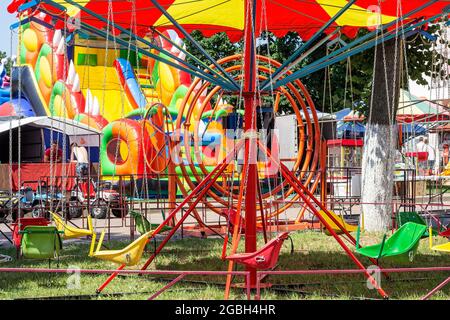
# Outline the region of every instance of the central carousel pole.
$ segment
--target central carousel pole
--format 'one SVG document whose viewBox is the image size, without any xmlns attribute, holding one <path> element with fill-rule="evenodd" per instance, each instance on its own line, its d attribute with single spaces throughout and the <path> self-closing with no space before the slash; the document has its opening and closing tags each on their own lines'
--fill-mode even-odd
<svg viewBox="0 0 450 320">
<path fill-rule="evenodd" d="M 258 177 L 257 166 L 256 119 L 256 107 L 257 103 L 256 96 L 256 70 L 255 30 L 256 0 L 246 0 L 245 17 L 246 21 L 245 26 L 244 72 L 244 86 L 243 90 L 244 108 L 245 115 L 244 120 L 245 153 L 244 162 L 248 164 L 248 172 L 244 172 L 241 182 L 241 188 L 245 188 L 245 253 L 252 253 L 256 251 L 256 212 Z M 251 267 L 246 267 L 246 270 L 250 272 L 250 287 L 256 287 L 256 269 Z"/>
</svg>

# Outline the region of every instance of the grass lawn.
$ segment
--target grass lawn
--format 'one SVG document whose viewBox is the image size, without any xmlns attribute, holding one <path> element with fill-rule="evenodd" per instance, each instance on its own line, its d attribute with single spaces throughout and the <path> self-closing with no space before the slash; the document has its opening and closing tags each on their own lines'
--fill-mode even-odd
<svg viewBox="0 0 450 320">
<path fill-rule="evenodd" d="M 368 290 L 364 275 L 301 275 L 299 276 L 272 276 L 267 280 L 273 284 L 272 289 L 262 290 L 261 299 L 341 299 L 380 298 L 375 290 Z M 93 295 L 97 287 L 106 279 L 107 275 L 81 275 L 79 288 L 68 288 L 67 283 L 71 274 L 22 273 L 0 273 L 0 299 L 8 299 L 86 295 Z M 285 242 L 279 260 L 279 270 L 332 269 L 357 268 L 334 240 L 323 233 L 308 231 L 292 233 L 295 251 L 291 255 L 289 239 Z M 220 259 L 223 241 L 219 239 L 184 239 L 170 242 L 163 251 L 151 265 L 149 269 L 172 270 L 226 270 L 228 264 Z M 447 273 L 436 272 L 432 273 L 415 273 L 391 274 L 389 281 L 383 278 L 381 284 L 384 290 L 390 295 L 391 299 L 418 299 L 450 275 Z M 167 283 L 168 277 L 161 279 L 150 276 L 141 277 L 133 276 L 119 276 L 106 288 L 103 295 L 94 299 L 146 299 Z M 192 276 L 186 279 L 195 281 L 178 283 L 162 295 L 157 299 L 223 299 L 225 277 Z M 84 269 L 112 269 L 118 267 L 111 263 L 87 257 L 89 244 L 64 244 L 60 265 L 61 268 L 78 267 Z M 423 239 L 413 263 L 393 263 L 385 260 L 382 265 L 386 267 L 415 267 L 450 266 L 450 254 L 431 252 L 428 248 L 428 239 Z M 24 260 L 15 260 L 0 264 L 1 267 L 29 267 L 44 268 L 48 267 L 48 261 Z M 382 236 L 378 234 L 362 234 L 361 241 L 364 246 L 378 242 Z M 435 295 L 434 299 L 450 300 L 450 284 L 439 293 Z M 231 299 L 246 299 L 242 289 L 232 289 Z M 0 249 L 0 253 L 15 257 L 15 249 Z M 126 242 L 113 242 L 107 245 L 112 248 L 123 248 Z M 360 257 L 365 266 L 371 265 L 367 258 Z M 447 239 L 436 239 L 436 244 L 445 242 Z M 244 278 L 236 277 L 235 282 L 241 282 Z M 128 293 L 123 295 L 109 295 L 115 293 Z M 147 252 L 143 258 L 149 257 Z M 52 267 L 56 267 L 56 263 L 52 263 Z"/>
</svg>

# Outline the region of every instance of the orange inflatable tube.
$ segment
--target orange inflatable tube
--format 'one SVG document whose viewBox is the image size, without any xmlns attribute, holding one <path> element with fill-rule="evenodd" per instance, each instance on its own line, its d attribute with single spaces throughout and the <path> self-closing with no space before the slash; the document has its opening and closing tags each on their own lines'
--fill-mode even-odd
<svg viewBox="0 0 450 320">
<path fill-rule="evenodd" d="M 102 174 L 107 175 L 121 175 L 144 174 L 145 162 L 144 151 L 149 153 L 153 150 L 147 130 L 143 130 L 141 122 L 129 119 L 122 119 L 110 123 L 104 128 L 101 146 L 101 166 Z M 147 149 L 143 146 L 149 146 Z"/>
</svg>

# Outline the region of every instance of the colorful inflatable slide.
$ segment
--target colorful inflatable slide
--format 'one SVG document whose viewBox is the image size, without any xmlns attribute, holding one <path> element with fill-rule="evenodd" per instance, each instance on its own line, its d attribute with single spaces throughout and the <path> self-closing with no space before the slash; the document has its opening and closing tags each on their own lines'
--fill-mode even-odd
<svg viewBox="0 0 450 320">
<path fill-rule="evenodd" d="M 143 57 L 128 49 L 119 49 L 101 39 L 74 33 L 64 37 L 60 30 L 49 29 L 44 25 L 52 23 L 51 18 L 43 13 L 39 13 L 36 20 L 21 25 L 21 39 L 17 64 L 13 69 L 11 77 L 11 90 L 0 91 L 0 115 L 43 116 L 57 116 L 76 120 L 98 130 L 102 135 L 100 154 L 101 173 L 105 175 L 137 175 L 165 171 L 164 160 L 149 161 L 148 159 L 168 157 L 169 149 L 166 132 L 173 128 L 173 123 L 179 116 L 180 106 L 191 84 L 190 75 L 163 63 Z M 210 119 L 204 116 L 201 122 L 201 147 L 205 148 L 225 143 L 221 117 Z M 184 59 L 184 54 L 164 38 L 169 38 L 178 45 L 184 45 L 175 32 L 165 31 L 163 37 L 155 38 L 163 48 Z M 164 122 L 161 114 L 157 115 L 151 122 L 143 116 L 156 103 L 161 103 L 168 111 Z M 206 154 L 202 156 L 211 167 L 220 160 L 218 156 Z M 193 150 L 181 149 L 182 161 L 186 162 L 186 151 L 194 160 Z M 225 116 L 228 111 L 221 110 L 220 115 Z M 212 110 L 209 104 L 203 112 Z M 205 122 L 214 122 L 208 126 Z M 187 174 L 193 174 L 191 169 Z M 205 97 L 206 92 L 200 94 Z"/>
</svg>

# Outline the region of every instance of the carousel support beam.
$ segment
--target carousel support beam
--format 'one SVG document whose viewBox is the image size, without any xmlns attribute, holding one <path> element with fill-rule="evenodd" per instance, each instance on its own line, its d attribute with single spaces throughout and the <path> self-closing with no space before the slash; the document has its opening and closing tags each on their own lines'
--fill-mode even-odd
<svg viewBox="0 0 450 320">
<path fill-rule="evenodd" d="M 117 24 L 90 10 L 76 2 L 69 0 L 65 0 L 65 2 L 78 8 L 87 14 L 105 23 L 110 24 L 113 29 L 116 29 L 129 36 L 131 40 L 136 40 L 151 48 L 163 53 L 169 57 L 179 62 L 181 64 L 174 63 L 171 61 L 163 58 L 158 55 L 152 54 L 143 49 L 136 46 L 135 51 L 139 52 L 151 58 L 169 65 L 175 68 L 186 72 L 194 76 L 198 76 L 202 79 L 213 83 L 229 90 L 234 90 L 234 86 L 230 85 L 223 77 L 217 78 L 211 77 L 211 75 L 175 55 L 170 52 L 159 47 L 147 40 L 133 33 Z M 112 36 L 102 31 L 99 35 L 99 29 L 92 27 L 85 23 L 81 22 L 81 25 L 86 29 L 91 32 L 109 40 L 115 41 L 126 48 L 129 48 L 129 43 L 117 37 Z M 41 0 L 44 2 L 53 6 L 55 4 L 54 0 Z M 180 64 L 187 66 L 183 68 Z M 57 18 L 59 16 L 52 15 Z"/>
<path fill-rule="evenodd" d="M 33 0 L 29 2 L 27 2 L 23 4 L 18 7 L 17 12 L 20 13 L 27 10 L 37 6 L 40 2 L 40 0 Z"/>
<path fill-rule="evenodd" d="M 146 56 L 171 66 L 179 70 L 184 71 L 203 80 L 213 83 L 213 84 L 221 86 L 230 90 L 230 88 L 225 84 L 216 78 L 212 78 L 210 74 L 206 73 L 201 70 L 197 68 L 193 72 L 193 70 L 176 63 L 172 61 L 161 57 L 148 51 L 138 47 L 135 47 L 136 51 Z M 128 42 L 122 39 L 115 37 L 112 35 L 89 26 L 81 22 L 81 27 L 85 30 L 104 38 L 115 42 L 124 48 L 128 48 Z M 189 65 L 187 62 L 183 64 Z M 165 52 L 164 50 L 161 52 Z"/>
<path fill-rule="evenodd" d="M 184 35 L 184 37 L 188 40 L 209 60 L 210 60 L 215 67 L 223 74 L 228 81 L 236 90 L 240 90 L 240 86 L 230 74 L 226 71 L 223 68 L 217 61 L 208 54 L 200 44 L 196 41 L 192 37 L 176 20 L 176 19 L 171 16 L 156 0 L 150 0 L 159 11 Z"/>
<path fill-rule="evenodd" d="M 305 203 L 321 221 L 323 225 L 328 229 L 329 224 L 328 224 L 319 213 L 316 208 L 312 206 L 311 199 L 328 217 L 345 235 L 352 245 L 356 245 L 357 241 L 347 230 L 338 219 L 335 218 L 330 212 L 303 184 L 287 167 L 278 160 L 273 157 L 268 149 L 259 141 L 258 144 L 261 149 L 268 157 L 282 169 L 282 175 L 287 174 L 290 178 L 285 180 L 289 183 L 304 201 Z M 377 260 L 370 258 L 368 259 L 375 265 L 380 266 Z M 389 277 L 383 270 L 382 272 L 384 276 Z M 335 231 L 333 230 L 329 230 L 331 234 Z M 338 242 L 341 243 L 342 240 L 339 238 Z M 291 184 L 293 180 L 295 183 Z M 324 223 L 322 221 L 326 222 Z"/>
<path fill-rule="evenodd" d="M 300 196 L 310 209 L 316 216 L 335 239 L 344 250 L 351 259 L 360 269 L 365 271 L 364 273 L 367 278 L 377 290 L 383 298 L 388 298 L 388 294 L 381 288 L 377 282 L 367 270 L 365 266 L 361 263 L 355 255 L 342 240 L 328 223 L 320 214 L 313 204 L 310 201 L 307 196 L 304 195 L 302 189 L 298 187 L 303 184 L 291 173 L 287 167 L 280 163 L 282 175 Z"/>
<path fill-rule="evenodd" d="M 266 80 L 261 86 L 262 90 L 264 90 L 268 88 L 270 84 L 270 81 L 275 81 L 279 75 L 282 76 L 282 71 L 286 68 L 290 68 L 305 50 L 307 50 L 326 30 L 352 6 L 357 0 L 351 0 L 337 13 L 314 34 L 311 38 L 298 49 L 278 68 L 275 71 L 272 75 L 271 79 Z"/>
<path fill-rule="evenodd" d="M 326 28 L 321 28 L 307 43 L 298 49 L 299 53 L 296 51 L 292 56 L 287 59 L 285 63 L 276 70 L 272 76 L 272 83 L 281 77 L 283 75 L 280 73 L 285 67 L 290 67 L 289 64 L 295 64 L 295 59 L 297 59 L 303 51 L 301 51 L 306 45 L 310 46 L 326 29 Z M 381 27 L 382 30 L 387 30 L 393 26 L 397 25 L 408 17 L 423 10 L 433 4 L 439 0 L 432 0 L 405 14 L 393 21 Z M 340 49 L 330 55 L 316 61 L 315 63 L 310 65 L 314 65 L 332 57 L 356 45 L 373 37 L 375 37 L 379 30 L 375 30 L 368 34 L 359 38 L 352 42 L 352 44 L 346 47 Z M 271 83 L 269 78 L 261 86 L 261 90 L 267 90 Z M 334 19 L 337 16 L 335 16 L 324 26 L 328 25 L 327 27 L 338 18 Z M 311 39 L 315 39 L 312 42 Z M 340 14 L 342 15 L 345 11 Z M 308 68 L 309 66 L 304 67 Z"/>
<path fill-rule="evenodd" d="M 178 44 L 174 41 L 165 35 L 161 32 L 154 28 L 151 28 L 153 32 L 154 32 L 159 36 L 176 48 L 186 55 L 187 56 L 196 61 L 200 65 L 211 72 L 214 75 L 225 81 L 225 78 L 215 69 L 205 63 L 197 57 L 188 51 L 182 46 Z"/>
<path fill-rule="evenodd" d="M 256 81 L 257 77 L 257 67 L 255 41 L 256 5 L 256 0 L 246 0 L 245 16 L 246 20 L 250 22 L 245 26 L 244 71 L 244 88 L 243 92 L 244 104 L 244 127 L 245 143 L 244 164 L 247 164 L 246 181 L 241 181 L 241 188 L 245 188 L 245 253 L 251 253 L 257 251 L 257 239 L 256 232 L 257 212 L 256 208 L 257 198 L 258 179 L 257 164 L 257 139 L 256 108 L 258 103 L 255 91 L 257 87 Z M 251 287 L 256 287 L 257 277 L 257 270 L 252 267 L 246 266 L 246 271 L 250 272 L 249 282 Z"/>
<path fill-rule="evenodd" d="M 336 63 L 344 60 L 352 56 L 374 47 L 378 44 L 390 40 L 397 36 L 401 36 L 414 29 L 422 26 L 442 17 L 445 14 L 441 13 L 430 18 L 409 26 L 400 31 L 398 30 L 388 33 L 379 39 L 376 38 L 361 45 L 354 49 L 349 49 L 351 47 L 355 46 L 355 43 L 361 41 L 357 40 L 348 45 L 321 59 L 276 82 L 273 87 L 275 89 L 288 83 L 306 76 Z M 339 55 L 337 54 L 348 49 L 349 50 L 349 51 Z"/>
<path fill-rule="evenodd" d="M 157 235 L 161 231 L 163 227 L 168 225 L 179 211 L 187 204 L 190 203 L 189 208 L 183 215 L 183 216 L 171 230 L 169 234 L 160 245 L 155 253 L 149 258 L 141 269 L 142 270 L 146 270 L 155 257 L 159 253 L 188 216 L 189 216 L 196 205 L 211 187 L 225 169 L 230 161 L 241 148 L 243 143 L 241 142 L 236 144 L 235 149 L 228 154 L 223 161 L 214 168 L 197 186 L 191 193 L 191 194 L 182 201 L 166 218 L 155 230 L 149 238 L 147 242 Z M 115 272 L 109 276 L 107 280 L 96 290 L 97 294 L 100 294 L 106 287 L 119 273 Z M 123 264 L 116 270 L 122 270 L 127 265 Z M 194 202 L 190 202 L 196 197 L 198 198 Z"/>
</svg>

